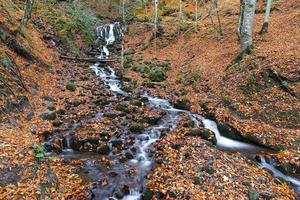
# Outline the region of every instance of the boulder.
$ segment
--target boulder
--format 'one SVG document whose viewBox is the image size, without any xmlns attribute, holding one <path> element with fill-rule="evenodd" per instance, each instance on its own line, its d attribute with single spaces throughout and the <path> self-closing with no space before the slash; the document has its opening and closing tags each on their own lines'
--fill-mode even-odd
<svg viewBox="0 0 300 200">
<path fill-rule="evenodd" d="M 190 129 L 187 134 L 189 136 L 193 136 L 200 137 L 205 140 L 207 140 L 211 142 L 215 145 L 217 144 L 217 140 L 215 135 L 211 130 L 204 128 L 192 128 L 194 129 Z"/>
</svg>

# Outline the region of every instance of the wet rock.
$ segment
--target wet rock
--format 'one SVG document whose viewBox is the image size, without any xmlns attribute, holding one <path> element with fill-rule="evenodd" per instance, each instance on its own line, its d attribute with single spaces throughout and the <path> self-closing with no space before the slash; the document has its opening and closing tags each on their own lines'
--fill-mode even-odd
<svg viewBox="0 0 300 200">
<path fill-rule="evenodd" d="M 143 124 L 137 123 L 133 123 L 129 128 L 130 131 L 134 133 L 140 133 L 145 129 Z"/>
<path fill-rule="evenodd" d="M 201 139 L 207 140 L 211 142 L 215 145 L 217 142 L 217 140 L 215 134 L 211 131 L 207 129 L 203 128 L 194 128 L 190 130 L 189 130 L 187 134 L 189 136 L 197 136 L 203 138 Z"/>
<path fill-rule="evenodd" d="M 51 132 L 49 131 L 44 131 L 43 130 L 42 135 L 46 141 L 47 140 L 48 140 L 51 135 Z"/>
<path fill-rule="evenodd" d="M 97 148 L 97 152 L 102 155 L 108 155 L 110 153 L 110 149 L 108 145 L 104 144 L 102 145 L 101 146 Z"/>
<path fill-rule="evenodd" d="M 61 139 L 57 138 L 53 138 L 52 142 L 51 143 L 51 150 L 55 152 L 60 153 L 62 152 L 62 143 Z"/>
<path fill-rule="evenodd" d="M 41 113 L 40 116 L 43 120 L 55 120 L 56 118 L 56 112 L 51 111 L 48 111 Z"/>
<path fill-rule="evenodd" d="M 88 137 L 87 140 L 88 143 L 93 144 L 97 144 L 95 145 L 99 144 L 99 138 L 95 137 Z"/>
<path fill-rule="evenodd" d="M 179 109 L 186 110 L 190 110 L 191 106 L 191 104 L 189 100 L 187 99 L 178 99 L 174 104 L 174 108 Z"/>
<path fill-rule="evenodd" d="M 141 199 L 144 200 L 151 200 L 153 198 L 154 194 L 154 192 L 147 188 L 147 190 L 146 188 L 142 195 Z"/>
<path fill-rule="evenodd" d="M 112 140 L 111 143 L 113 147 L 119 147 L 123 145 L 123 141 L 121 140 Z"/>
<path fill-rule="evenodd" d="M 125 185 L 120 189 L 117 189 L 117 190 L 114 194 L 115 197 L 119 199 L 122 199 L 124 196 L 129 194 L 130 193 L 129 188 L 129 186 Z"/>
<path fill-rule="evenodd" d="M 75 91 L 76 89 L 76 87 L 74 83 L 70 81 L 66 84 L 66 89 L 70 91 Z"/>
<path fill-rule="evenodd" d="M 134 158 L 133 154 L 130 152 L 126 152 L 125 155 L 126 158 L 129 159 L 129 160 Z"/>
</svg>

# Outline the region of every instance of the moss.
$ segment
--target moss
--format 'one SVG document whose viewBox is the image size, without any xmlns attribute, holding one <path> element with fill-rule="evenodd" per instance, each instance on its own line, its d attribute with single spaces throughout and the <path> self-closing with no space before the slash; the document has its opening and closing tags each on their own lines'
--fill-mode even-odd
<svg viewBox="0 0 300 200">
<path fill-rule="evenodd" d="M 130 131 L 134 133 L 141 133 L 145 128 L 143 124 L 137 123 L 133 123 L 129 128 Z"/>
<path fill-rule="evenodd" d="M 150 80 L 154 82 L 159 82 L 164 81 L 167 77 L 166 72 L 159 68 L 154 68 L 153 70 L 152 68 L 148 75 Z"/>
<path fill-rule="evenodd" d="M 179 99 L 174 103 L 174 107 L 178 109 L 186 110 L 190 110 L 191 106 L 191 104 L 189 100 L 187 99 Z"/>
<path fill-rule="evenodd" d="M 76 89 L 76 87 L 74 83 L 72 82 L 68 82 L 66 86 L 66 89 L 70 91 L 75 91 Z"/>
</svg>

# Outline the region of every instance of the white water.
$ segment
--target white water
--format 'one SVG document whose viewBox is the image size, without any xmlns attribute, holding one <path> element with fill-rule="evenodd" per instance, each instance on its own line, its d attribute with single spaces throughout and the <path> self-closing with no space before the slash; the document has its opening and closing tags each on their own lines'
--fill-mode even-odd
<svg viewBox="0 0 300 200">
<path fill-rule="evenodd" d="M 134 146 L 138 147 L 138 152 L 134 158 L 128 162 L 137 169 L 137 174 L 139 174 L 142 180 L 143 178 L 152 167 L 153 161 L 148 155 L 149 147 L 160 138 L 162 130 L 175 128 L 180 118 L 180 113 L 185 113 L 189 115 L 190 119 L 194 121 L 196 126 L 202 126 L 214 132 L 217 140 L 217 147 L 228 150 L 251 154 L 255 154 L 264 150 L 258 146 L 227 138 L 222 136 L 217 127 L 217 123 L 202 116 L 185 110 L 175 109 L 167 100 L 145 94 L 142 97 L 147 97 L 149 101 L 148 103 L 150 107 L 155 107 L 167 111 L 167 115 L 158 126 L 154 126 L 147 129 L 141 134 L 136 137 Z M 101 68 L 99 63 L 91 66 L 97 76 L 99 76 L 110 89 L 113 95 L 120 94 L 125 94 L 127 93 L 120 88 L 120 84 L 113 68 L 109 67 L 107 69 Z M 105 25 L 101 28 L 97 29 L 98 37 L 105 37 L 106 45 L 102 48 L 101 55 L 105 54 L 107 57 L 109 54 L 107 45 L 114 43 L 116 38 L 113 30 L 115 29 L 116 23 L 115 24 Z M 294 184 L 299 192 L 300 182 L 298 179 L 288 176 L 275 169 L 273 165 L 268 163 L 262 158 L 260 165 L 262 168 L 266 168 L 273 172 L 275 176 L 280 177 Z M 137 186 L 137 188 L 130 188 L 130 194 L 125 196 L 122 200 L 136 200 L 141 198 L 140 188 L 144 186 Z M 142 185 L 145 183 L 141 180 Z M 153 1 L 157 4 L 157 0 Z"/>
</svg>

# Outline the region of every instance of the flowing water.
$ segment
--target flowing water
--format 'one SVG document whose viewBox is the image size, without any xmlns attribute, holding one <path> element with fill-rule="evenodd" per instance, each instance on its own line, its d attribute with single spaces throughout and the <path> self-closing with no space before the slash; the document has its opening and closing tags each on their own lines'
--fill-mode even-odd
<svg viewBox="0 0 300 200">
<path fill-rule="evenodd" d="M 198 114 L 187 111 L 174 108 L 167 100 L 152 96 L 145 93 L 142 96 L 148 99 L 147 106 L 166 111 L 166 115 L 162 119 L 158 125 L 145 129 L 142 134 L 135 135 L 134 143 L 128 149 L 136 148 L 136 152 L 133 158 L 125 162 L 120 162 L 116 153 L 111 152 L 108 157 L 111 162 L 111 167 L 108 169 L 96 160 L 88 160 L 85 165 L 86 173 L 96 182 L 91 189 L 92 193 L 92 199 L 114 199 L 135 200 L 140 199 L 146 183 L 145 175 L 150 171 L 154 163 L 151 151 L 153 150 L 151 147 L 154 142 L 160 139 L 161 133 L 165 131 L 169 131 L 176 128 L 177 123 L 180 119 L 180 114 L 185 113 L 195 122 L 196 126 L 202 126 L 214 132 L 217 140 L 217 147 L 221 149 L 232 151 L 237 151 L 245 154 L 254 156 L 265 149 L 251 144 L 226 138 L 219 131 L 216 122 L 205 118 Z M 91 66 L 91 68 L 96 74 L 110 89 L 113 96 L 122 95 L 128 94 L 120 88 L 120 82 L 113 67 L 109 67 L 104 68 L 98 63 Z M 97 34 L 99 38 L 106 42 L 100 49 L 100 58 L 107 57 L 110 55 L 108 46 L 113 44 L 117 38 L 122 36 L 120 25 L 119 23 L 115 23 L 102 26 L 97 29 Z M 293 184 L 299 194 L 300 186 L 300 180 L 284 174 L 275 168 L 272 160 L 268 163 L 262 156 L 259 163 L 260 168 L 265 168 L 273 172 L 274 176 L 279 177 Z M 127 174 L 132 168 L 136 173 L 133 175 Z M 99 180 L 106 180 L 106 184 L 101 184 Z M 70 149 L 69 142 L 67 138 L 67 148 Z M 123 194 L 118 195 L 118 191 L 122 191 Z M 122 137 L 126 138 L 125 133 Z M 100 113 L 98 117 L 103 116 Z"/>
</svg>

